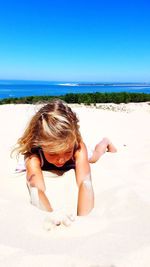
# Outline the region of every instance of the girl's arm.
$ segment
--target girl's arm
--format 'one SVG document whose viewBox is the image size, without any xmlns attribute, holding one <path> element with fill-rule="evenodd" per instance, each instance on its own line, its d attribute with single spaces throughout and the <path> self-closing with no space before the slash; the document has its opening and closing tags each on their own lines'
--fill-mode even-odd
<svg viewBox="0 0 150 267">
<path fill-rule="evenodd" d="M 36 155 L 32 155 L 26 159 L 26 167 L 27 183 L 30 193 L 35 192 L 36 195 L 37 193 L 38 200 L 37 200 L 38 202 L 36 206 L 40 207 L 48 211 L 53 211 L 53 210 L 49 201 L 45 193 L 45 189 L 46 190 L 43 176 L 40 164 L 40 160 L 39 159 Z"/>
<path fill-rule="evenodd" d="M 88 160 L 87 151 L 86 147 L 84 143 L 81 143 L 81 149 L 76 152 L 75 156 L 76 168 L 75 166 L 76 179 L 79 190 L 78 193 L 78 200 L 77 211 L 77 215 L 86 215 L 93 209 L 94 205 L 94 195 L 91 178 L 91 173 L 90 166 Z"/>
</svg>

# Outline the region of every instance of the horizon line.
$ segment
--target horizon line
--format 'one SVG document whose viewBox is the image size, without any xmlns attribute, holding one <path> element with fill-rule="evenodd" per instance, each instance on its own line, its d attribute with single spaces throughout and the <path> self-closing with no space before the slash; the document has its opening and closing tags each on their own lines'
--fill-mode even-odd
<svg viewBox="0 0 150 267">
<path fill-rule="evenodd" d="M 79 81 L 71 80 L 52 80 L 42 79 L 44 80 L 40 79 L 11 79 L 7 78 L 9 79 L 2 79 L 4 78 L 0 79 L 0 81 L 12 81 L 16 82 L 14 81 L 22 82 L 20 81 L 29 82 L 58 82 L 75 83 L 85 83 L 90 84 L 88 83 L 94 84 L 92 83 L 96 84 L 101 83 L 99 84 L 109 83 L 107 84 L 111 83 L 130 84 L 128 83 L 143 84 L 149 84 L 150 82 L 150 81 L 133 81 L 135 80 L 129 81 L 114 81 L 116 80 L 110 81 L 94 81 L 78 80 Z"/>
</svg>

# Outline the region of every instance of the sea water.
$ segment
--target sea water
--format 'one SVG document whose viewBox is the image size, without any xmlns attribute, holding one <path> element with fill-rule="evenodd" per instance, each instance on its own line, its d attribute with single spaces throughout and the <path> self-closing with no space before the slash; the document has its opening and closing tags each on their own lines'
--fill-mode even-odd
<svg viewBox="0 0 150 267">
<path fill-rule="evenodd" d="M 17 97 L 34 96 L 57 96 L 64 95 L 68 93 L 91 93 L 100 92 L 104 93 L 104 92 L 108 93 L 115 92 L 120 92 L 139 93 L 143 93 L 150 94 L 150 83 L 95 83 L 85 83 L 81 82 L 77 83 L 73 82 L 54 82 L 40 81 L 36 81 L 4 80 L 0 80 L 0 99 Z"/>
</svg>

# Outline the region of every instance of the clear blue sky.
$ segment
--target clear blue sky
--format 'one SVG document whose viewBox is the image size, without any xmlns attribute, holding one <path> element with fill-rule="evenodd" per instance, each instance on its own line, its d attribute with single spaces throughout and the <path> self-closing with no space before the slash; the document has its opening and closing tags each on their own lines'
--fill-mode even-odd
<svg viewBox="0 0 150 267">
<path fill-rule="evenodd" d="M 137 81 L 150 82 L 150 1 L 146 0 L 136 1 L 129 0 L 124 1 L 94 0 L 87 1 L 81 0 L 43 0 L 39 1 L 29 0 L 22 1 L 14 0 L 1 0 L 0 7 L 0 79 L 21 79 L 63 81 Z"/>
</svg>

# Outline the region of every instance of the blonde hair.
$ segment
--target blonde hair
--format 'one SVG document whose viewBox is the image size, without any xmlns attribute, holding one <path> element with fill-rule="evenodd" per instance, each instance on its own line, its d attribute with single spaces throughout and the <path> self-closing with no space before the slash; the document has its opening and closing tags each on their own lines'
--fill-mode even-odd
<svg viewBox="0 0 150 267">
<path fill-rule="evenodd" d="M 68 105 L 64 101 L 57 99 L 51 101 L 39 109 L 39 110 L 32 118 L 22 137 L 18 139 L 17 146 L 14 150 L 17 150 L 18 154 L 27 155 L 31 153 L 32 155 L 32 149 L 40 147 L 45 151 L 49 153 L 58 153 L 67 151 L 71 147 L 76 148 L 74 149 L 79 149 L 81 140 L 82 139 L 79 130 L 78 119 L 75 112 L 74 113 Z"/>
</svg>

